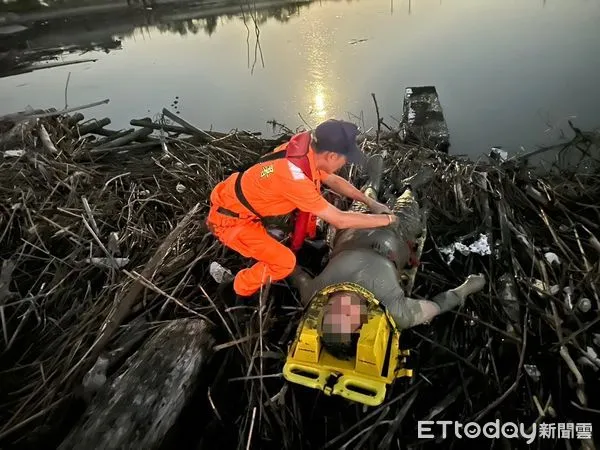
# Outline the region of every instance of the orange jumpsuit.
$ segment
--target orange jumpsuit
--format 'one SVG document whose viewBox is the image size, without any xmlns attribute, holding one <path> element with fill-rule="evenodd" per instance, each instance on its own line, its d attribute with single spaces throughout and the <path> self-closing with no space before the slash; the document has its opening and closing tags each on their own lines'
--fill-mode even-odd
<svg viewBox="0 0 600 450">
<path fill-rule="evenodd" d="M 215 186 L 210 197 L 211 206 L 207 219 L 207 224 L 210 230 L 221 243 L 244 256 L 257 261 L 254 265 L 237 273 L 234 282 L 234 291 L 241 296 L 250 296 L 259 290 L 269 277 L 271 281 L 281 280 L 291 274 L 296 264 L 295 253 L 269 235 L 259 218 L 240 202 L 235 189 L 236 180 L 240 173 L 235 173 Z M 313 149 L 309 147 L 307 154 L 313 182 L 306 176 L 301 169 L 285 158 L 258 163 L 244 172 L 241 185 L 244 196 L 256 213 L 263 217 L 283 216 L 297 210 L 317 215 L 329 205 L 320 193 L 321 182 L 327 178 L 329 174 L 316 168 Z M 286 143 L 274 150 L 285 148 Z"/>
</svg>

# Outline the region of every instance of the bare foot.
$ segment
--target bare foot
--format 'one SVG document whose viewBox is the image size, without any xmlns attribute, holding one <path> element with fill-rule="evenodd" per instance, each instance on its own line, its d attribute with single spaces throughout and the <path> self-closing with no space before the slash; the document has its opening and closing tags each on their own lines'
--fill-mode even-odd
<svg viewBox="0 0 600 450">
<path fill-rule="evenodd" d="M 454 289 L 451 290 L 456 293 L 464 299 L 469 295 L 476 293 L 480 291 L 485 287 L 486 283 L 486 277 L 482 274 L 472 274 L 467 277 L 465 282 L 461 285 Z"/>
</svg>

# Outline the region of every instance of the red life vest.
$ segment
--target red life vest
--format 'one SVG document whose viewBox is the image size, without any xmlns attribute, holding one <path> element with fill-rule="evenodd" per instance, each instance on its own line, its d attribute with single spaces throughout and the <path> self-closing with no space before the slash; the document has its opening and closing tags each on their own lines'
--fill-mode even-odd
<svg viewBox="0 0 600 450">
<path fill-rule="evenodd" d="M 308 158 L 308 152 L 310 144 L 310 134 L 308 131 L 294 135 L 286 144 L 281 145 L 274 150 L 273 154 L 285 151 L 285 158 L 290 162 L 300 169 L 309 180 L 314 182 Z M 313 215 L 307 212 L 296 210 L 293 218 L 294 228 L 290 241 L 290 248 L 295 252 L 299 251 L 307 236 L 313 240 L 317 234 L 317 218 Z M 315 187 L 320 187 L 320 183 L 315 183 Z"/>
<path fill-rule="evenodd" d="M 285 157 L 293 164 L 301 169 L 308 179 L 314 182 L 311 171 L 308 155 L 311 138 L 309 132 L 305 132 L 296 135 L 288 142 L 285 148 L 286 153 Z M 297 210 L 295 213 L 294 224 L 294 230 L 292 234 L 290 248 L 295 252 L 299 250 L 307 236 L 311 239 L 314 239 L 316 235 L 316 217 L 310 213 Z M 317 187 L 320 187 L 320 183 L 315 183 Z"/>
<path fill-rule="evenodd" d="M 308 155 L 311 138 L 310 132 L 304 132 L 295 135 L 286 143 L 279 146 L 270 153 L 260 158 L 258 162 L 264 162 L 284 158 L 302 170 L 306 177 L 315 183 L 315 187 L 320 189 L 320 180 L 313 179 Z M 294 231 L 292 233 L 290 247 L 295 253 L 302 247 L 303 243 L 307 236 L 313 240 L 316 236 L 316 216 L 306 212 L 295 210 L 293 214 Z M 236 180 L 236 194 L 240 202 L 253 213 L 260 218 L 260 215 L 254 210 L 245 197 L 241 188 L 241 178 L 243 174 L 242 171 Z"/>
</svg>

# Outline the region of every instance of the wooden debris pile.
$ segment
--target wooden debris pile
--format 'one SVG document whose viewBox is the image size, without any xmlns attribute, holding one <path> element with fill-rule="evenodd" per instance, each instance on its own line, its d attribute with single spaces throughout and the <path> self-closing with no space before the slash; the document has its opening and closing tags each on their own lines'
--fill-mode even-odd
<svg viewBox="0 0 600 450">
<path fill-rule="evenodd" d="M 55 425 L 67 416 L 72 393 L 112 338 L 127 334 L 128 328 L 118 326 L 126 320 L 152 311 L 151 320 L 167 319 L 178 310 L 186 315 L 201 316 L 208 302 L 187 305 L 208 295 L 198 285 L 203 286 L 209 277 L 207 264 L 223 252 L 209 234 L 204 223 L 211 187 L 237 168 L 249 165 L 261 154 L 278 144 L 246 132 L 215 133 L 187 129 L 187 139 L 182 134 L 183 127 L 172 125 L 158 137 L 150 137 L 149 127 L 158 127 L 147 119 L 144 128 L 124 132 L 105 129 L 110 119 L 82 121 L 80 112 L 70 116 L 52 110 L 13 115 L 0 121 L 0 330 L 0 442 L 25 436 L 27 430 L 46 431 L 44 423 Z M 109 372 L 123 358 L 121 353 L 110 361 Z"/>
<path fill-rule="evenodd" d="M 33 111 L 0 119 L 0 328 L 0 446 L 3 442 L 38 448 L 41 441 L 59 443 L 80 415 L 88 396 L 82 381 L 102 355 L 109 379 L 154 327 L 173 318 L 203 318 L 215 325 L 216 346 L 210 386 L 193 398 L 191 425 L 184 427 L 195 448 L 397 448 L 413 443 L 417 446 L 437 445 L 434 440 L 417 438 L 417 420 L 431 420 L 520 422 L 593 422 L 591 415 L 598 414 L 600 330 L 598 279 L 600 272 L 600 175 L 597 168 L 584 174 L 559 171 L 541 178 L 516 161 L 472 162 L 400 143 L 396 132 L 365 139 L 367 153 L 385 152 L 388 159 L 385 198 L 395 195 L 393 179 L 409 177 L 425 164 L 434 169 L 435 179 L 419 196 L 428 213 L 428 240 L 412 296 L 426 298 L 457 285 L 470 273 L 485 272 L 489 285 L 459 309 L 402 335 L 402 347 L 412 348 L 413 379 L 397 381 L 383 406 L 369 409 L 283 381 L 281 370 L 289 343 L 302 312 L 295 292 L 283 281 L 264 289 L 257 306 L 223 308 L 215 303 L 216 284 L 208 274 L 211 261 L 235 271 L 248 263 L 214 241 L 204 225 L 211 186 L 238 168 L 247 166 L 282 140 L 266 140 L 245 131 L 222 134 L 200 130 L 166 110 L 161 121 L 131 121 L 138 130 L 107 130 L 108 119 L 84 122 L 80 113 L 69 116 L 63 111 Z M 360 185 L 362 174 L 351 172 L 353 183 Z M 309 249 L 304 257 L 319 255 L 319 250 Z M 456 439 L 451 433 L 444 445 Z"/>
</svg>

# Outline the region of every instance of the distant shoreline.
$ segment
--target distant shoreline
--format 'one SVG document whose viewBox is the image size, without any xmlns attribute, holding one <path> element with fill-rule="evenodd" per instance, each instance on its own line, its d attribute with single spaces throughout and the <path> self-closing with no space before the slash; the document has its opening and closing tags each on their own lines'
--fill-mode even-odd
<svg viewBox="0 0 600 450">
<path fill-rule="evenodd" d="M 101 4 L 64 8 L 49 8 L 29 13 L 19 14 L 12 12 L 0 13 L 0 27 L 15 25 L 26 25 L 45 20 L 53 20 L 72 17 L 139 9 L 143 9 L 141 2 L 128 5 L 126 0 L 106 2 Z M 190 18 L 191 14 L 198 13 L 194 18 L 211 15 L 219 15 L 238 12 L 241 5 L 259 8 L 289 4 L 299 4 L 310 3 L 311 0 L 266 0 L 252 3 L 227 0 L 214 0 L 207 2 L 191 2 L 183 0 L 154 0 L 154 6 L 159 8 L 166 5 L 176 5 L 192 7 L 184 12 L 174 14 L 168 18 L 177 21 L 179 17 L 183 19 Z"/>
</svg>

